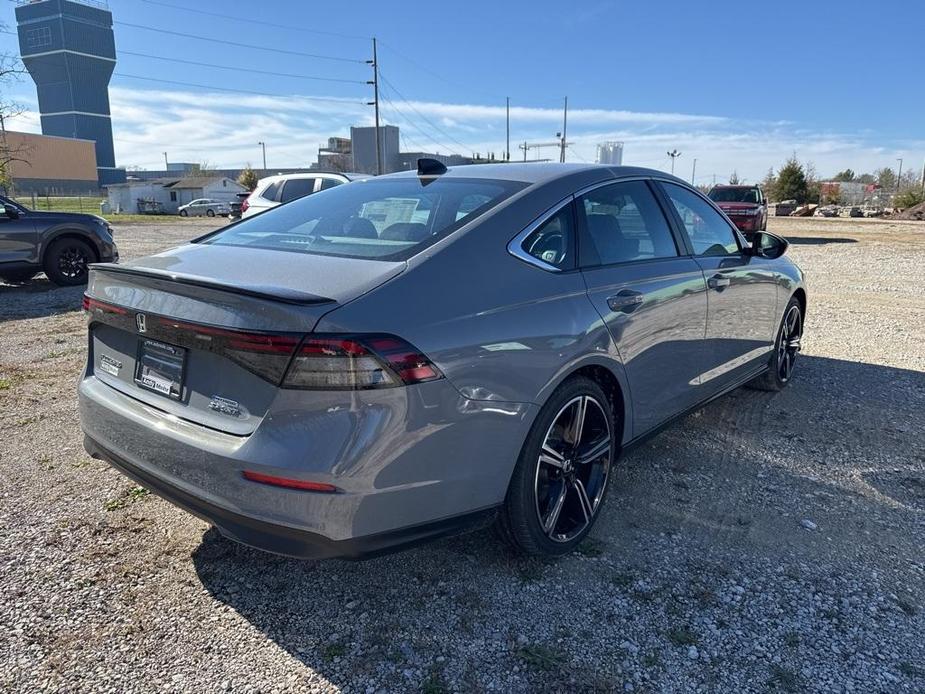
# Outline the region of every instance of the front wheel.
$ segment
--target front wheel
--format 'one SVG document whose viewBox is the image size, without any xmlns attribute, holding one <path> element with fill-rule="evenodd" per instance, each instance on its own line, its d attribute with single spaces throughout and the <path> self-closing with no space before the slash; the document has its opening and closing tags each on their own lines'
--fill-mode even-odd
<svg viewBox="0 0 925 694">
<path fill-rule="evenodd" d="M 556 390 L 541 410 L 526 440 L 516 466 L 498 522 L 501 535 L 519 552 L 536 555 L 561 555 L 574 550 L 591 529 L 599 514 L 606 494 L 610 468 L 616 452 L 615 421 L 609 401 L 601 386 L 588 378 L 576 377 L 567 381 Z"/>
<path fill-rule="evenodd" d="M 187 217 L 188 215 L 187 209 L 186 211 L 185 209 L 179 211 L 179 215 L 182 217 Z"/>
<path fill-rule="evenodd" d="M 86 284 L 88 278 L 89 264 L 96 261 L 95 254 L 87 242 L 74 238 L 63 238 L 55 241 L 49 246 L 44 259 L 44 269 L 47 276 L 54 284 L 62 286 L 72 286 Z"/>
<path fill-rule="evenodd" d="M 800 351 L 803 327 L 803 320 L 801 306 L 797 298 L 793 297 L 789 301 L 783 316 L 767 372 L 749 384 L 757 389 L 771 391 L 781 391 L 791 380 L 797 355 Z"/>
<path fill-rule="evenodd" d="M 209 208 L 206 213 L 208 217 L 213 217 L 215 216 L 215 212 L 213 209 Z"/>
</svg>

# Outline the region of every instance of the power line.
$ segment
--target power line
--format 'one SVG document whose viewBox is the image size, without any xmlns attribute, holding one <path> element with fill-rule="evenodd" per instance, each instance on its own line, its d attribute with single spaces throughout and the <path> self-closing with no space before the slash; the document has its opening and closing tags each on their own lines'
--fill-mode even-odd
<svg viewBox="0 0 925 694">
<path fill-rule="evenodd" d="M 119 54 L 172 62 L 234 71 L 301 79 L 343 83 L 360 84 L 366 85 L 365 80 L 354 80 L 337 78 L 314 76 L 248 68 L 195 61 L 123 50 L 119 50 Z"/>
<path fill-rule="evenodd" d="M 311 34 L 322 35 L 348 39 L 369 40 L 370 37 L 340 33 L 322 30 L 312 29 L 261 20 L 248 17 L 243 17 L 221 13 L 207 11 L 173 4 L 156 0 L 142 0 L 142 2 L 192 13 L 242 22 L 252 25 L 259 25 Z"/>
<path fill-rule="evenodd" d="M 345 105 L 366 105 L 365 102 L 343 99 L 297 95 L 284 95 L 248 90 L 193 83 L 182 81 L 162 79 L 116 72 L 114 76 L 125 78 L 135 79 L 184 86 L 193 87 L 201 89 L 275 98 L 296 98 L 305 100 L 329 102 Z"/>
<path fill-rule="evenodd" d="M 335 56 L 308 53 L 244 43 L 201 36 L 122 21 L 113 21 L 114 24 L 175 36 L 225 45 L 229 45 L 238 48 L 245 48 L 295 56 L 351 63 L 365 64 L 364 60 L 353 59 Z"/>
<path fill-rule="evenodd" d="M 445 78 L 428 67 L 409 57 L 390 44 L 380 39 L 379 43 L 390 52 L 422 71 L 443 82 L 451 86 L 464 88 L 469 90 L 478 92 L 493 99 L 501 99 L 506 97 L 479 90 L 474 90 L 469 86 Z"/>
<path fill-rule="evenodd" d="M 415 108 L 413 104 L 406 99 L 392 83 L 380 71 L 379 76 L 402 101 L 423 120 L 449 140 L 460 146 L 465 150 L 469 149 L 468 145 L 459 141 L 434 123 Z"/>
<path fill-rule="evenodd" d="M 392 110 L 400 116 L 401 120 L 405 122 L 419 132 L 423 136 L 434 144 L 439 148 L 447 150 L 452 154 L 463 156 L 458 152 L 442 143 L 437 140 L 419 126 L 414 120 L 410 118 L 393 102 L 384 94 L 380 94 L 381 98 L 388 106 Z"/>
</svg>

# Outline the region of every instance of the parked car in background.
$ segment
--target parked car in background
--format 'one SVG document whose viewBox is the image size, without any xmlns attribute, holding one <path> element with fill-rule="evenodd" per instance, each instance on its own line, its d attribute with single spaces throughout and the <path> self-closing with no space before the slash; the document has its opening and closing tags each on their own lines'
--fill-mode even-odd
<svg viewBox="0 0 925 694">
<path fill-rule="evenodd" d="M 768 205 L 763 193 L 758 185 L 719 185 L 713 187 L 707 196 L 718 205 L 749 240 L 752 234 L 757 231 L 767 230 Z"/>
<path fill-rule="evenodd" d="M 251 193 L 249 192 L 244 192 L 236 193 L 236 200 L 230 203 L 230 207 L 229 218 L 233 219 L 237 219 L 241 218 L 244 203 Z"/>
<path fill-rule="evenodd" d="M 147 488 L 214 524 L 225 535 L 257 548 L 301 557 L 362 556 L 497 520 L 502 535 L 524 553 L 555 555 L 573 551 L 598 519 L 617 456 L 677 416 L 746 383 L 776 391 L 789 384 L 800 344 L 806 301 L 802 271 L 785 256 L 787 241 L 760 231 L 750 246 L 712 201 L 677 178 L 649 169 L 571 164 L 474 165 L 447 169 L 435 160 L 419 160 L 418 169 L 336 187 L 238 222 L 177 248 L 121 265 L 94 265 L 84 305 L 88 313 L 89 351 L 78 394 L 86 448 Z"/>
<path fill-rule="evenodd" d="M 245 201 L 242 207 L 242 218 L 246 218 L 286 202 L 303 197 L 322 190 L 326 190 L 351 181 L 371 177 L 367 174 L 326 172 L 294 174 L 281 174 L 261 179 L 255 189 Z"/>
<path fill-rule="evenodd" d="M 231 204 L 228 202 L 219 201 L 211 199 L 196 199 L 178 208 L 178 214 L 183 217 L 192 216 L 206 216 L 213 217 L 217 215 L 227 215 L 231 213 Z"/>
<path fill-rule="evenodd" d="M 87 282 L 89 264 L 95 262 L 118 262 L 119 258 L 117 247 L 113 239 L 113 229 L 106 220 L 96 215 L 32 210 L 0 195 L 0 279 L 9 282 L 23 282 L 44 271 L 51 282 L 60 285 L 79 285 Z"/>
</svg>

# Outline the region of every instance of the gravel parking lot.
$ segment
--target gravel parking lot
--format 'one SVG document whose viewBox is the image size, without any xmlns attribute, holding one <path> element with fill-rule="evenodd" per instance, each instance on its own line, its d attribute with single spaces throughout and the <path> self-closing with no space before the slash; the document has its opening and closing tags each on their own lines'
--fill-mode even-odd
<svg viewBox="0 0 925 694">
<path fill-rule="evenodd" d="M 83 453 L 74 388 L 85 355 L 85 322 L 79 310 L 81 289 L 55 289 L 42 277 L 24 286 L 0 287 L 0 691 L 376 691 L 924 692 L 925 679 L 925 223 L 869 220 L 771 218 L 771 229 L 792 239 L 791 254 L 808 273 L 810 296 L 804 348 L 792 385 L 779 395 L 741 389 L 683 419 L 621 461 L 602 518 L 580 552 L 557 561 L 526 560 L 506 553 L 487 531 L 360 563 L 292 561 L 240 547 Z M 177 224 L 119 225 L 116 235 L 124 259 L 176 244 L 209 228 L 205 220 Z"/>
</svg>

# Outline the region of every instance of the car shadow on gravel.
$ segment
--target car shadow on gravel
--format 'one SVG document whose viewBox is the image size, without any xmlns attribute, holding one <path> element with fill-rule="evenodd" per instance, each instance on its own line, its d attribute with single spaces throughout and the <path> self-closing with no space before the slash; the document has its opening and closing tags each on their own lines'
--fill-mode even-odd
<svg viewBox="0 0 925 694">
<path fill-rule="evenodd" d="M 776 566 L 780 578 L 766 578 L 772 595 L 795 582 L 811 594 L 813 582 L 833 571 L 861 576 L 902 570 L 917 552 L 925 491 L 925 456 L 909 447 L 925 414 L 925 372 L 803 355 L 792 385 L 777 395 L 742 388 L 684 418 L 627 456 L 616 473 L 608 504 L 590 539 L 574 554 L 555 561 L 513 556 L 486 530 L 367 561 L 301 561 L 266 554 L 224 539 L 214 528 L 207 531 L 191 557 L 203 588 L 336 687 L 352 687 L 365 676 L 376 682 L 406 677 L 407 690 L 425 688 L 428 676 L 466 657 L 459 644 L 476 641 L 522 668 L 528 683 L 556 688 L 597 690 L 603 673 L 570 665 L 563 641 L 576 637 L 589 617 L 619 643 L 621 620 L 630 620 L 637 635 L 650 635 L 669 658 L 681 637 L 665 629 L 677 616 L 671 604 L 684 604 L 692 615 L 722 613 L 716 598 L 745 566 Z M 588 608 L 575 582 L 586 583 L 605 612 L 568 622 Z M 480 689 L 479 677 L 459 683 L 458 670 L 453 679 L 463 689 Z M 557 597 L 542 607 L 536 601 L 541 595 Z"/>
<path fill-rule="evenodd" d="M 80 310 L 82 297 L 86 286 L 62 287 L 54 285 L 42 275 L 24 283 L 8 284 L 0 281 L 0 322 L 12 320 L 21 320 L 46 317 L 68 312 Z"/>
</svg>

